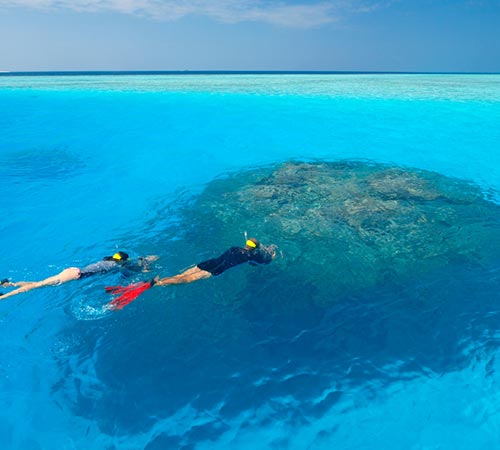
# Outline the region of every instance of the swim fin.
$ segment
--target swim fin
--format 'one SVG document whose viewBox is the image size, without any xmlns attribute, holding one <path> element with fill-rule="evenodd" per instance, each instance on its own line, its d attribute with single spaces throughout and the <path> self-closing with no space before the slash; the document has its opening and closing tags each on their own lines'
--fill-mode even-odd
<svg viewBox="0 0 500 450">
<path fill-rule="evenodd" d="M 121 294 L 120 296 L 112 300 L 109 304 L 110 309 L 121 309 L 133 301 L 137 298 L 144 292 L 149 289 L 155 284 L 155 280 L 153 279 L 146 282 L 140 282 L 133 284 L 129 286 L 115 286 L 105 287 L 106 291 L 112 295 L 116 295 Z"/>
<path fill-rule="evenodd" d="M 112 295 L 122 294 L 127 292 L 137 284 L 132 284 L 134 285 L 124 286 L 111 286 L 105 287 L 106 292 Z"/>
</svg>

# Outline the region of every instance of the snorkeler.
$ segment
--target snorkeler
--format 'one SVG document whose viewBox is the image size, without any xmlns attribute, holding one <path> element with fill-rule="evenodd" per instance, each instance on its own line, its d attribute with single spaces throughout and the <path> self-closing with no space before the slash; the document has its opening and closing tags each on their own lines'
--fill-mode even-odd
<svg viewBox="0 0 500 450">
<path fill-rule="evenodd" d="M 251 238 L 246 241 L 245 247 L 231 247 L 219 257 L 204 261 L 178 275 L 154 280 L 154 285 L 159 286 L 174 284 L 190 283 L 199 280 L 208 278 L 212 276 L 218 276 L 228 269 L 247 262 L 251 265 L 256 265 L 269 264 L 276 255 L 276 245 L 264 246 L 255 238 Z"/>
<path fill-rule="evenodd" d="M 137 262 L 131 262 L 127 253 L 119 251 L 112 256 L 106 256 L 101 261 L 88 265 L 81 269 L 76 267 L 67 268 L 58 274 L 40 281 L 32 282 L 25 281 L 15 282 L 11 282 L 5 279 L 0 282 L 1 287 L 15 287 L 19 288 L 5 294 L 0 294 L 0 299 L 3 300 L 9 297 L 42 287 L 49 286 L 60 285 L 74 280 L 86 278 L 97 274 L 101 274 L 111 272 L 120 272 L 125 273 L 129 271 L 136 272 L 147 272 L 149 269 L 149 263 L 158 259 L 157 256 L 138 257 Z"/>
<path fill-rule="evenodd" d="M 230 268 L 247 262 L 251 265 L 256 265 L 269 264 L 276 255 L 276 245 L 264 246 L 255 238 L 251 238 L 246 241 L 245 247 L 232 247 L 218 257 L 199 263 L 195 266 L 177 275 L 154 280 L 154 285 L 159 286 L 174 284 L 192 283 L 191 282 L 219 275 Z"/>
<path fill-rule="evenodd" d="M 129 286 L 117 286 L 105 288 L 109 294 L 121 294 L 120 297 L 116 298 L 110 303 L 110 307 L 114 309 L 120 309 L 137 298 L 144 291 L 154 286 L 160 286 L 189 283 L 214 276 L 218 276 L 230 268 L 247 262 L 251 265 L 259 265 L 268 264 L 275 258 L 277 246 L 273 244 L 268 246 L 263 245 L 255 238 L 246 239 L 245 247 L 231 247 L 219 257 L 204 261 L 192 267 L 177 275 L 163 278 L 158 277 L 146 282 L 142 282 Z"/>
</svg>

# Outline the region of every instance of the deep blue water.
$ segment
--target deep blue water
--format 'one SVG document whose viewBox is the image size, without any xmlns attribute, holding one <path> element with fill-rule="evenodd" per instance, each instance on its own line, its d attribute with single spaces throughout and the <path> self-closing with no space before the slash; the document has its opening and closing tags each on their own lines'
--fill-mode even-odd
<svg viewBox="0 0 500 450">
<path fill-rule="evenodd" d="M 460 263 L 390 289 L 379 288 L 320 307 L 308 303 L 308 289 L 283 285 L 279 261 L 257 271 L 260 282 L 252 292 L 252 302 L 230 302 L 223 296 L 254 268 L 238 267 L 218 278 L 191 285 L 152 290 L 120 312 L 103 314 L 100 307 L 107 301 L 103 286 L 124 282 L 117 275 L 104 276 L 35 291 L 0 302 L 0 440 L 5 448 L 23 449 L 52 448 L 239 448 L 493 449 L 500 440 L 498 340 L 500 270 L 499 259 L 482 268 Z M 69 266 L 82 266 L 121 249 L 133 255 L 158 254 L 160 258 L 153 273 L 171 274 L 240 242 L 212 242 L 208 234 L 203 249 L 187 242 L 174 205 L 189 204 L 208 182 L 226 173 L 293 159 L 360 159 L 430 170 L 477 184 L 491 202 L 500 203 L 500 75 L 234 75 L 76 76 L 0 77 L 0 195 L 3 215 L 0 224 L 0 278 L 41 279 Z M 295 308 L 282 308 L 288 300 Z M 201 236 L 211 227 L 198 229 Z"/>
</svg>

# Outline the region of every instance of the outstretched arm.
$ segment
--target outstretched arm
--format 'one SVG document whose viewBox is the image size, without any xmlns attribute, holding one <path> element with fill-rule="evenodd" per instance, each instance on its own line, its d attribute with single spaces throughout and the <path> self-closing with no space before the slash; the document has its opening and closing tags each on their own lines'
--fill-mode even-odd
<svg viewBox="0 0 500 450">
<path fill-rule="evenodd" d="M 154 255 L 149 255 L 147 256 L 138 258 L 138 266 L 141 268 L 142 272 L 149 272 L 150 270 L 151 263 L 158 260 L 160 256 Z"/>
</svg>

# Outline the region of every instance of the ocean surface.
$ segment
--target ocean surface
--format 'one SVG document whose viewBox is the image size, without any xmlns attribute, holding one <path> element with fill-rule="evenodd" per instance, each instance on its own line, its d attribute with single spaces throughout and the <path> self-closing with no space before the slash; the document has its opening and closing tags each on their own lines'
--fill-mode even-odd
<svg viewBox="0 0 500 450">
<path fill-rule="evenodd" d="M 197 246 L 187 238 L 190 226 L 177 211 L 189 207 L 196 218 L 196 199 L 213 180 L 258 168 L 290 161 L 365 161 L 434 172 L 479 186 L 485 201 L 500 205 L 500 75 L 347 74 L 43 75 L 30 76 L 0 75 L 0 279 L 39 280 L 72 266 L 81 267 L 122 249 L 134 257 L 154 254 L 160 257 L 150 273 L 125 279 L 114 273 L 20 294 L 0 302 L 0 441 L 2 449 L 413 449 L 496 449 L 500 440 L 500 257 L 479 267 L 460 261 L 393 287 L 370 288 L 355 297 L 344 296 L 319 305 L 308 302 L 311 285 L 290 290 L 283 282 L 287 253 L 264 268 L 236 267 L 218 277 L 189 285 L 151 289 L 121 311 L 107 312 L 105 286 L 172 274 L 243 242 L 245 229 L 234 229 L 234 241 L 211 240 L 212 223 L 196 225 Z M 251 302 L 228 301 L 224 293 L 239 290 L 238 282 L 249 276 L 273 288 L 256 290 Z M 293 295 L 294 308 L 277 308 L 285 303 Z"/>
</svg>

